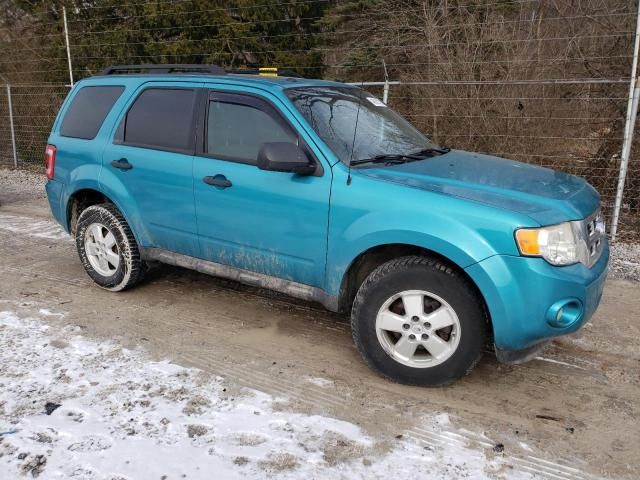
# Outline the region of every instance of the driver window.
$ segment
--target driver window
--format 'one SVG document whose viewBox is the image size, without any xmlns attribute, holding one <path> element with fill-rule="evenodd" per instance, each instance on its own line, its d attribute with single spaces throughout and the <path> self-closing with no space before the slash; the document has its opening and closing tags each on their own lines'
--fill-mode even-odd
<svg viewBox="0 0 640 480">
<path fill-rule="evenodd" d="M 212 157 L 245 163 L 256 164 L 259 150 L 263 143 L 270 142 L 287 142 L 296 143 L 296 138 L 291 131 L 267 113 L 259 109 L 249 105 L 216 100 L 210 100 L 208 106 L 206 140 L 205 152 Z"/>
</svg>

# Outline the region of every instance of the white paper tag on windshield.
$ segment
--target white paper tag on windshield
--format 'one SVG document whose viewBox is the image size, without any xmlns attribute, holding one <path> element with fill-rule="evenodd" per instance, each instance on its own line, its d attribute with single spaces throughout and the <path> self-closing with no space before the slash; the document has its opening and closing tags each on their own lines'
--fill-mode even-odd
<svg viewBox="0 0 640 480">
<path fill-rule="evenodd" d="M 386 107 L 386 104 L 374 97 L 367 97 L 367 100 L 375 106 L 380 107 Z"/>
</svg>

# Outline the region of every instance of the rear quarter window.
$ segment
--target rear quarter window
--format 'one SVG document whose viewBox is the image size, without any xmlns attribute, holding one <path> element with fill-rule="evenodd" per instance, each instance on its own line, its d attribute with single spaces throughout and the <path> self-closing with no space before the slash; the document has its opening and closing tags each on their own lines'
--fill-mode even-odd
<svg viewBox="0 0 640 480">
<path fill-rule="evenodd" d="M 180 152 L 192 152 L 194 145 L 194 112 L 197 98 L 195 89 L 183 88 L 168 88 L 152 87 L 144 90 L 136 99 L 127 113 L 116 134 L 116 142 L 138 147 Z"/>
<path fill-rule="evenodd" d="M 95 138 L 107 115 L 124 90 L 124 86 L 88 86 L 80 89 L 72 100 L 64 116 L 60 130 L 60 135 L 64 136 L 89 140 Z"/>
</svg>

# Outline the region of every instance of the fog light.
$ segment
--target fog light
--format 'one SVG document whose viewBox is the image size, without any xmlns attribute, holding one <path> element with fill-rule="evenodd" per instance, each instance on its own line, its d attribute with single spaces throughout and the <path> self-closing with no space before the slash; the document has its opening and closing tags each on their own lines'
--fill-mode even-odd
<svg viewBox="0 0 640 480">
<path fill-rule="evenodd" d="M 577 298 L 568 298 L 554 303 L 548 310 L 546 316 L 546 320 L 548 324 L 555 328 L 566 328 L 579 321 L 582 317 L 584 310 L 582 303 Z"/>
</svg>

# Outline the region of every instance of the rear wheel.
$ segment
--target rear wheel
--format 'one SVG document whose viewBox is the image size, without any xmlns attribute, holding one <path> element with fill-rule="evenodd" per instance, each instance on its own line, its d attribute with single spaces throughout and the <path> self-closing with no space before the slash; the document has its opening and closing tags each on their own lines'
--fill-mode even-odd
<svg viewBox="0 0 640 480">
<path fill-rule="evenodd" d="M 76 228 L 76 245 L 82 264 L 89 275 L 99 286 L 112 291 L 120 291 L 131 287 L 138 283 L 142 278 L 146 269 L 145 263 L 141 260 L 139 250 L 132 233 L 123 216 L 115 206 L 109 203 L 90 206 L 83 210 L 79 216 Z"/>
<path fill-rule="evenodd" d="M 410 256 L 393 260 L 382 265 L 372 272 L 359 289 L 352 310 L 352 329 L 355 343 L 366 362 L 375 370 L 387 377 L 401 383 L 431 386 L 446 385 L 460 378 L 470 371 L 480 359 L 485 343 L 487 330 L 482 302 L 473 288 L 462 275 L 440 261 L 426 257 Z"/>
</svg>

